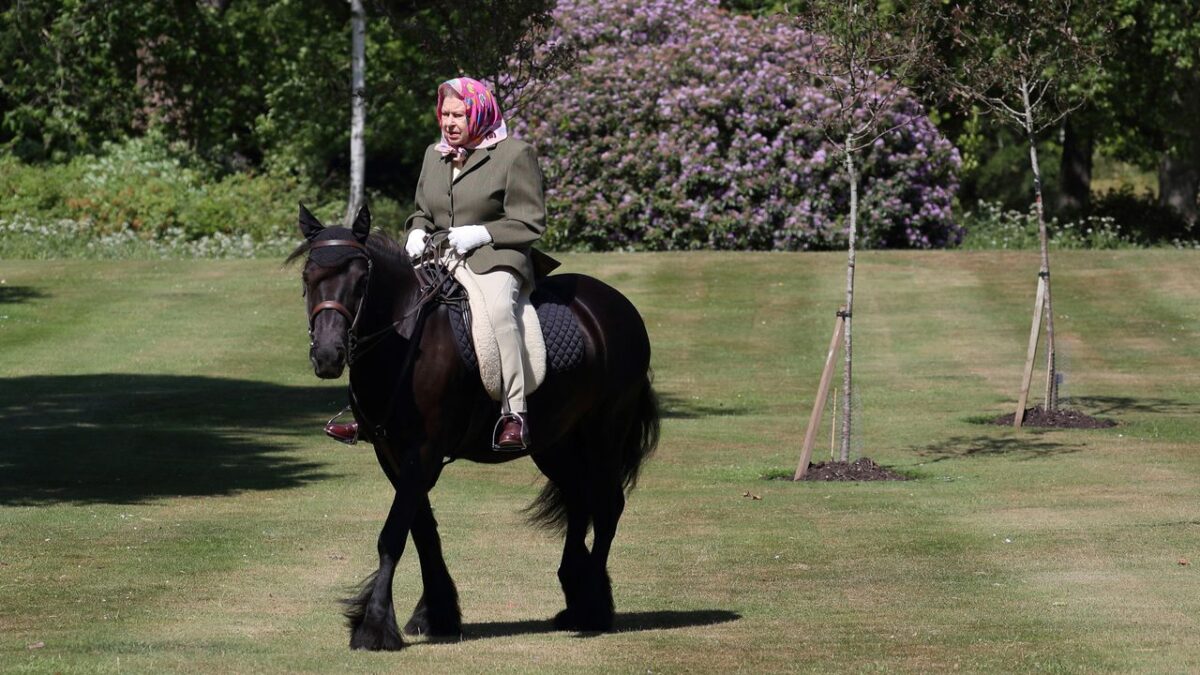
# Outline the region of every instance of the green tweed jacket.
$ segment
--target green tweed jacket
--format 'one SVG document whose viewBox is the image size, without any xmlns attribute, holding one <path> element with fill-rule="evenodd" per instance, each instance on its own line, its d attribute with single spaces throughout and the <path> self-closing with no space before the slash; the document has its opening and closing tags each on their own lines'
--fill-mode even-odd
<svg viewBox="0 0 1200 675">
<path fill-rule="evenodd" d="M 481 274 L 502 266 L 510 267 L 520 275 L 527 285 L 559 264 L 551 258 L 533 249 L 532 244 L 544 233 L 546 216 L 542 175 L 533 146 L 511 137 L 489 148 L 472 150 L 457 179 L 452 182 L 452 165 L 450 160 L 441 156 L 432 144 L 426 149 L 415 195 L 416 211 L 405 221 L 406 234 L 417 228 L 431 233 L 454 226 L 484 225 L 493 240 L 467 254 L 467 263 L 473 272 Z"/>
</svg>

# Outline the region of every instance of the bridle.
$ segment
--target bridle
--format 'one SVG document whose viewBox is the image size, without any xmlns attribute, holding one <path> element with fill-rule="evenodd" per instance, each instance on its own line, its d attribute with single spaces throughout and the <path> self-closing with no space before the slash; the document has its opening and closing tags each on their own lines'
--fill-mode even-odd
<svg viewBox="0 0 1200 675">
<path fill-rule="evenodd" d="M 315 345 L 314 327 L 317 316 L 327 310 L 332 310 L 342 315 L 349 325 L 347 332 L 347 365 L 351 365 L 358 358 L 378 342 L 378 338 L 382 337 L 399 323 L 398 321 L 363 338 L 358 337 L 358 328 L 363 308 L 370 291 L 373 267 L 373 262 L 367 247 L 358 241 L 349 239 L 329 239 L 311 242 L 309 254 L 315 249 L 329 247 L 350 247 L 359 251 L 351 256 L 364 259 L 367 265 L 366 280 L 364 289 L 353 312 L 341 303 L 334 300 L 323 300 L 314 306 L 308 317 L 308 330 L 310 341 L 310 348 Z"/>
</svg>

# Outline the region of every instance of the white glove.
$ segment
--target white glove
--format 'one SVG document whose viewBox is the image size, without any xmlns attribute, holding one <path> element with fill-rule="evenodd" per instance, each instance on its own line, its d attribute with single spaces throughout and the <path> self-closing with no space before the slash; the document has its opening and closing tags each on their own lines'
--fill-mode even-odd
<svg viewBox="0 0 1200 675">
<path fill-rule="evenodd" d="M 425 251 L 427 234 L 424 230 L 418 229 L 414 229 L 408 236 L 405 246 L 405 250 L 410 258 L 416 258 L 422 255 Z"/>
<path fill-rule="evenodd" d="M 484 225 L 469 225 L 449 228 L 448 241 L 457 251 L 460 255 L 464 255 L 468 252 L 492 241 L 492 237 Z"/>
</svg>

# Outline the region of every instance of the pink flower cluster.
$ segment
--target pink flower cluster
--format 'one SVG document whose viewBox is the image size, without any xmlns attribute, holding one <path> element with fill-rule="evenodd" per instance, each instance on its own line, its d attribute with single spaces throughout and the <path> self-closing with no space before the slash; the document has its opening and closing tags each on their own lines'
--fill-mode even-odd
<svg viewBox="0 0 1200 675">
<path fill-rule="evenodd" d="M 559 39 L 580 50 L 580 68 L 543 88 L 539 98 L 527 104 L 515 126 L 517 134 L 539 147 L 546 176 L 550 224 L 546 243 L 559 248 L 590 250 L 635 249 L 823 249 L 844 246 L 849 194 L 840 154 L 806 118 L 833 113 L 833 102 L 801 74 L 814 60 L 814 40 L 785 19 L 733 16 L 718 8 L 716 0 L 560 0 L 556 10 Z M 932 248 L 956 243 L 962 234 L 951 215 L 952 198 L 957 188 L 958 152 L 923 114 L 916 121 L 882 139 L 860 156 L 860 246 Z M 897 120 L 921 112 L 919 103 L 908 94 L 897 97 L 894 112 Z"/>
</svg>

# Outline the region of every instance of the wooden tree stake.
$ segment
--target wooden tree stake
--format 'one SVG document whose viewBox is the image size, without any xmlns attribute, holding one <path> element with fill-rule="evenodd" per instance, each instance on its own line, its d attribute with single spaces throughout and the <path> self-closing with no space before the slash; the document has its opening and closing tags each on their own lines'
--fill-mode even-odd
<svg viewBox="0 0 1200 675">
<path fill-rule="evenodd" d="M 811 458 L 816 436 L 833 375 L 836 357 L 843 332 L 845 321 L 843 316 L 845 311 L 844 306 L 838 312 L 823 371 L 820 380 L 816 397 L 803 443 L 800 461 L 794 476 L 794 480 L 798 481 L 803 479 L 806 474 Z"/>
<path fill-rule="evenodd" d="M 1014 428 L 1021 429 L 1029 390 L 1031 384 L 1033 365 L 1041 328 L 1045 298 L 1046 284 L 1046 279 L 1039 275 L 1034 309 L 1026 360 L 1024 368 L 1020 393 L 1014 419 Z"/>
</svg>

